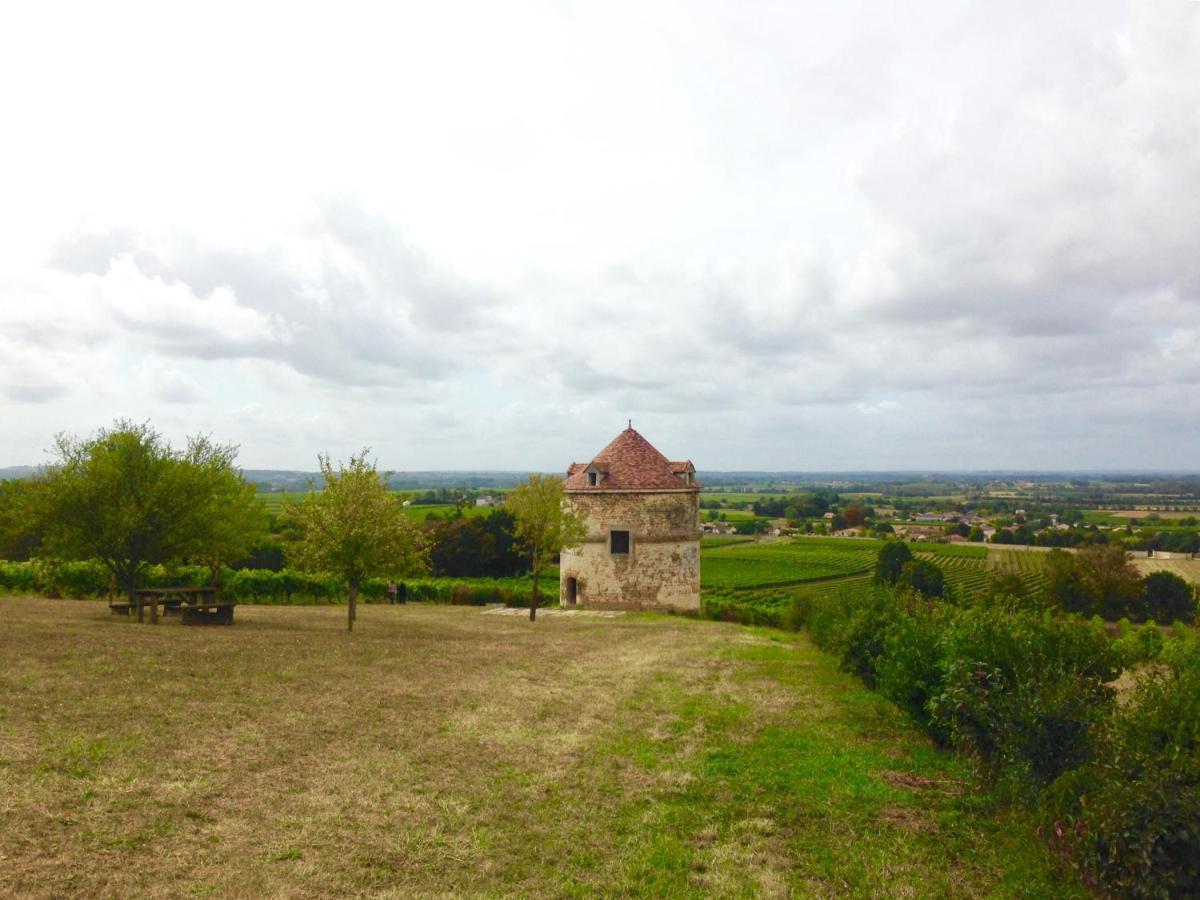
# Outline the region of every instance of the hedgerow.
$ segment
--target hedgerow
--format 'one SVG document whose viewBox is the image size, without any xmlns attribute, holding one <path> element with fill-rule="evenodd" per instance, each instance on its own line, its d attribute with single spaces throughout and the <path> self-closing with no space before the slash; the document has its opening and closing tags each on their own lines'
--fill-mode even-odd
<svg viewBox="0 0 1200 900">
<path fill-rule="evenodd" d="M 347 586 L 343 579 L 327 574 L 302 572 L 286 569 L 277 572 L 263 569 L 226 569 L 220 573 L 219 586 L 225 595 L 242 603 L 286 604 L 341 603 L 347 598 Z M 59 562 L 35 560 L 27 562 L 0 562 L 0 591 L 72 598 L 105 597 L 118 592 L 107 570 L 98 562 Z M 406 600 L 417 602 L 438 602 L 477 605 L 500 603 L 512 606 L 528 606 L 531 592 L 528 577 L 490 579 L 421 578 L 404 580 Z M 201 566 L 153 567 L 142 571 L 141 586 L 149 588 L 208 585 L 212 579 L 210 569 Z M 365 602 L 388 602 L 387 578 L 369 578 L 361 584 L 360 595 Z M 551 597 L 554 590 L 551 577 Z"/>
<path fill-rule="evenodd" d="M 796 595 L 790 619 L 805 626 L 816 643 L 839 658 L 842 665 L 908 711 L 935 740 L 966 752 L 977 761 L 982 778 L 1034 803 L 1048 823 L 1043 832 L 1050 849 L 1099 893 L 1120 896 L 1191 896 L 1200 891 L 1200 639 L 1189 630 L 1170 640 L 1152 623 L 1136 628 L 1122 622 L 1115 640 L 1104 623 L 1040 608 L 1026 600 L 998 595 L 959 607 L 867 581 L 855 590 Z M 1125 703 L 1117 704 L 1113 681 L 1130 666 L 1140 683 Z"/>
</svg>

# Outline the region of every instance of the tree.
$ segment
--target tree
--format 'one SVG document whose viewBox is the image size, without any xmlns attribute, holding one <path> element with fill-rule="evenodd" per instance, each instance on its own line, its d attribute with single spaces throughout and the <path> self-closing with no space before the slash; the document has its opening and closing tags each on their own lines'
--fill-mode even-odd
<svg viewBox="0 0 1200 900">
<path fill-rule="evenodd" d="M 857 505 L 851 505 L 844 508 L 841 513 L 845 523 L 845 527 L 853 528 L 862 526 L 866 520 L 866 514 L 863 508 Z"/>
<path fill-rule="evenodd" d="M 1095 605 L 1094 611 L 1107 620 L 1116 620 L 1135 608 L 1141 589 L 1141 577 L 1128 558 L 1122 545 L 1091 545 L 1078 551 L 1077 557 L 1083 589 Z"/>
<path fill-rule="evenodd" d="M 919 592 L 928 598 L 942 598 L 945 591 L 945 580 L 944 575 L 940 568 L 930 561 L 922 559 L 913 559 L 903 564 L 900 576 L 897 582 L 899 587 Z"/>
<path fill-rule="evenodd" d="M 1194 588 L 1191 584 L 1176 574 L 1164 571 L 1157 571 L 1149 574 L 1143 579 L 1140 600 L 1140 618 L 1151 618 L 1158 622 L 1179 622 L 1190 623 L 1196 616 L 1196 600 Z"/>
<path fill-rule="evenodd" d="M 353 630 L 359 588 L 366 577 L 383 574 L 410 575 L 424 573 L 428 566 L 423 538 L 415 523 L 407 516 L 395 494 L 388 489 L 386 479 L 367 458 L 369 450 L 365 449 L 334 471 L 329 457 L 322 453 L 318 458 L 324 490 L 311 492 L 300 501 L 285 500 L 285 513 L 299 528 L 300 537 L 295 548 L 295 560 L 308 570 L 335 573 L 346 581 L 348 589 L 348 630 Z"/>
<path fill-rule="evenodd" d="M 886 584 L 895 585 L 901 577 L 903 566 L 914 558 L 907 544 L 902 541 L 887 543 L 879 552 L 875 572 L 876 580 Z"/>
<path fill-rule="evenodd" d="M 23 561 L 31 559 L 42 539 L 42 527 L 36 514 L 36 492 L 40 483 L 31 479 L 0 480 L 0 559 Z"/>
<path fill-rule="evenodd" d="M 466 518 L 426 525 L 426 532 L 430 539 L 430 557 L 433 573 L 438 576 L 465 577 L 495 576 L 502 577 L 517 575 L 526 570 L 526 561 L 515 546 L 514 519 L 511 513 L 503 509 L 497 509 L 486 516 Z"/>
<path fill-rule="evenodd" d="M 1096 611 L 1093 603 L 1085 588 L 1076 556 L 1061 549 L 1055 549 L 1046 555 L 1044 567 L 1045 577 L 1043 596 L 1048 604 L 1055 605 L 1069 612 L 1076 612 L 1089 615 Z"/>
<path fill-rule="evenodd" d="M 190 438 L 186 451 L 175 451 L 150 425 L 121 420 L 86 440 L 64 434 L 56 437 L 57 460 L 38 481 L 32 492 L 43 537 L 39 553 L 61 559 L 97 559 L 111 572 L 124 591 L 133 592 L 144 569 L 151 565 L 195 559 L 228 560 L 246 548 L 259 532 L 249 524 L 254 492 L 232 468 L 236 447 L 215 444 L 205 437 Z"/>
<path fill-rule="evenodd" d="M 515 518 L 515 532 L 518 543 L 530 554 L 533 580 L 533 587 L 530 609 L 530 621 L 535 621 L 537 608 L 540 600 L 540 573 L 562 551 L 578 545 L 586 535 L 586 526 L 583 518 L 566 504 L 562 479 L 555 476 L 532 475 L 529 479 L 508 494 L 505 503 Z"/>
<path fill-rule="evenodd" d="M 209 508 L 204 517 L 211 525 L 208 537 L 196 557 L 210 568 L 211 583 L 217 584 L 223 566 L 246 558 L 265 536 L 265 506 L 258 497 L 255 485 L 247 482 L 233 467 L 236 454 L 236 447 L 215 445 L 206 437 L 201 436 L 190 440 L 185 459 L 207 479 L 210 487 L 205 500 Z"/>
</svg>

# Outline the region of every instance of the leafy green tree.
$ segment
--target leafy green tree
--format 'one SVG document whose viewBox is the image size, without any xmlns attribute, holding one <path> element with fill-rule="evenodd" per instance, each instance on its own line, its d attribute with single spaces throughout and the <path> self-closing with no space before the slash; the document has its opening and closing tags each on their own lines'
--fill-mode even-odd
<svg viewBox="0 0 1200 900">
<path fill-rule="evenodd" d="M 299 528 L 300 537 L 293 556 L 299 564 L 310 571 L 335 573 L 346 580 L 348 591 L 348 631 L 353 629 L 359 590 L 365 578 L 383 574 L 408 575 L 421 574 L 429 569 L 423 538 L 415 523 L 407 516 L 395 494 L 388 489 L 386 479 L 367 458 L 370 450 L 365 449 L 334 470 L 329 457 L 322 453 L 318 458 L 324 490 L 311 492 L 299 501 L 290 498 L 285 501 L 285 513 Z"/>
<path fill-rule="evenodd" d="M 877 581 L 894 586 L 900 579 L 904 565 L 913 560 L 913 556 L 907 544 L 901 541 L 887 543 L 880 549 L 875 570 L 875 577 Z"/>
<path fill-rule="evenodd" d="M 1091 545 L 1078 551 L 1077 558 L 1083 588 L 1094 604 L 1094 612 L 1111 621 L 1115 620 L 1135 609 L 1141 592 L 1141 577 L 1128 558 L 1122 545 Z"/>
<path fill-rule="evenodd" d="M 1043 590 L 1043 596 L 1048 605 L 1055 605 L 1066 611 L 1090 615 L 1096 612 L 1095 606 L 1084 585 L 1076 555 L 1057 548 L 1046 555 L 1044 566 L 1045 580 Z"/>
<path fill-rule="evenodd" d="M 256 507 L 252 488 L 232 469 L 236 447 L 216 444 L 204 436 L 189 439 L 186 450 L 176 451 L 149 425 L 120 420 L 88 439 L 62 434 L 55 440 L 58 459 L 33 486 L 36 514 L 44 536 L 38 553 L 57 559 L 97 559 L 111 572 L 124 591 L 133 592 L 147 566 L 196 559 L 228 561 L 244 553 L 262 529 L 252 521 Z"/>
<path fill-rule="evenodd" d="M 916 591 L 929 598 L 942 598 L 945 592 L 945 580 L 944 575 L 940 568 L 930 561 L 922 559 L 913 559 L 903 565 L 897 585 L 902 588 Z"/>
<path fill-rule="evenodd" d="M 526 571 L 526 561 L 516 546 L 514 530 L 515 524 L 512 514 L 505 509 L 497 509 L 486 516 L 466 518 L 426 525 L 426 533 L 430 540 L 430 559 L 434 575 L 455 577 L 512 576 Z"/>
<path fill-rule="evenodd" d="M 258 496 L 255 485 L 248 483 L 234 467 L 236 447 L 215 445 L 209 438 L 203 436 L 191 439 L 184 460 L 206 479 L 210 487 L 205 500 L 209 510 L 204 517 L 211 525 L 207 539 L 195 557 L 209 568 L 213 585 L 218 583 L 223 566 L 246 558 L 265 537 L 266 518 L 264 504 Z"/>
<path fill-rule="evenodd" d="M 23 561 L 31 558 L 42 539 L 41 528 L 36 512 L 36 491 L 39 483 L 30 479 L 13 479 L 0 482 L 0 559 Z"/>
<path fill-rule="evenodd" d="M 1194 620 L 1196 612 L 1196 601 L 1195 590 L 1191 584 L 1176 574 L 1164 571 L 1157 571 L 1149 574 L 1142 580 L 1140 599 L 1140 618 L 1150 618 L 1161 623 L 1180 622 L 1189 623 Z"/>
<path fill-rule="evenodd" d="M 533 582 L 533 587 L 530 607 L 530 620 L 535 621 L 540 598 L 540 574 L 562 551 L 578 545 L 586 535 L 586 526 L 583 518 L 567 504 L 563 488 L 563 480 L 555 476 L 532 475 L 529 479 L 508 494 L 505 504 L 515 518 L 515 532 L 518 543 L 530 554 Z"/>
</svg>

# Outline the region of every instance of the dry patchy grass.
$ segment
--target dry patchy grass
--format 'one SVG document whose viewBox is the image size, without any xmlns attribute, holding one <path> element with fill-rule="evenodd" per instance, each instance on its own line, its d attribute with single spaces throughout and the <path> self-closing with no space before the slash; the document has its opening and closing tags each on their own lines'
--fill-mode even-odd
<svg viewBox="0 0 1200 900">
<path fill-rule="evenodd" d="M 549 617 L 535 623 L 459 607 L 366 607 L 354 635 L 345 633 L 343 608 L 239 607 L 233 628 L 185 628 L 170 620 L 156 627 L 111 618 L 102 603 L 2 597 L 0 614 L 0 894 L 43 896 L 400 896 L 440 894 L 583 895 L 1061 894 L 1029 827 L 943 791 L 913 790 L 963 773 L 801 638 L 717 623 L 636 614 L 609 619 Z M 909 784 L 894 784 L 899 765 L 911 768 Z"/>
</svg>

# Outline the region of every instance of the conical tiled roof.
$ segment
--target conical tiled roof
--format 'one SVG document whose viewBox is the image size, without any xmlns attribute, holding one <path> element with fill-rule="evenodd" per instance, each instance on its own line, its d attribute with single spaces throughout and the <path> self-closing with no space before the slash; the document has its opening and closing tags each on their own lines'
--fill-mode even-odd
<svg viewBox="0 0 1200 900">
<path fill-rule="evenodd" d="M 569 491 L 674 490 L 699 490 L 700 486 L 694 479 L 695 468 L 690 461 L 672 462 L 649 443 L 640 433 L 630 427 L 623 431 L 588 463 L 571 463 L 564 486 Z M 590 484 L 589 472 L 597 473 L 597 484 Z"/>
</svg>

